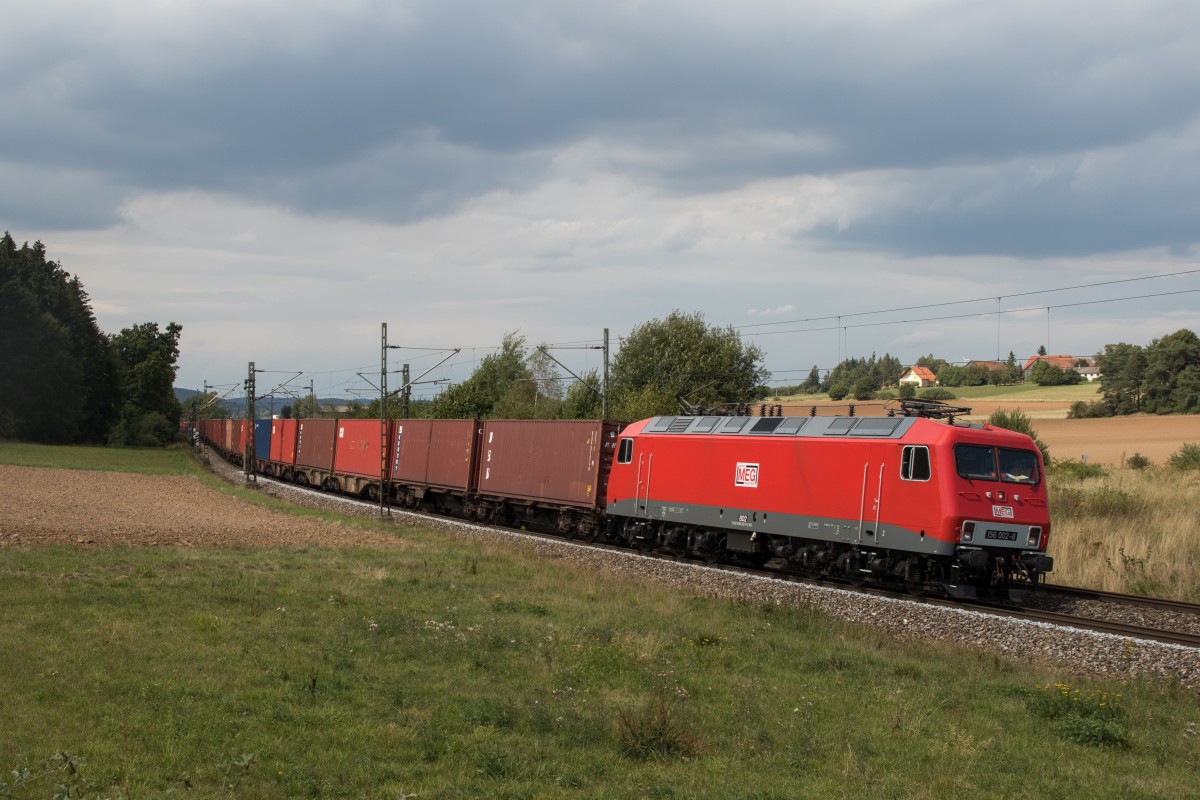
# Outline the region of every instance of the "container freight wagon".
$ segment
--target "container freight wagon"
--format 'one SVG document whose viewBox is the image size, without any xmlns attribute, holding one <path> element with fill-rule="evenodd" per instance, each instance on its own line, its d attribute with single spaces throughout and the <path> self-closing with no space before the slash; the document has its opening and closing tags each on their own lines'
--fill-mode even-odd
<svg viewBox="0 0 1200 800">
<path fill-rule="evenodd" d="M 346 419 L 336 421 L 337 437 L 334 450 L 333 479 L 342 493 L 378 500 L 378 489 L 381 480 L 387 481 L 388 448 L 384 438 L 392 426 L 377 419 Z"/>
<path fill-rule="evenodd" d="M 393 498 L 398 505 L 409 508 L 422 507 L 442 513 L 464 514 L 465 497 L 474 489 L 475 466 L 478 456 L 478 423 L 473 420 L 431 419 L 404 419 L 393 422 L 390 465 Z"/>
<path fill-rule="evenodd" d="M 481 423 L 476 483 L 477 496 L 473 516 L 478 519 L 495 520 L 505 519 L 528 527 L 590 537 L 596 535 L 598 523 L 606 504 L 608 475 L 615 454 L 621 426 L 617 423 L 597 421 L 489 420 Z"/>
<path fill-rule="evenodd" d="M 336 483 L 332 480 L 337 421 L 333 419 L 303 419 L 298 421 L 296 440 L 296 454 L 294 466 L 294 481 L 299 484 L 322 488 L 330 488 Z"/>
<path fill-rule="evenodd" d="M 289 481 L 293 480 L 298 426 L 298 419 L 272 419 L 272 429 L 271 446 L 267 473 L 281 479 Z"/>
</svg>

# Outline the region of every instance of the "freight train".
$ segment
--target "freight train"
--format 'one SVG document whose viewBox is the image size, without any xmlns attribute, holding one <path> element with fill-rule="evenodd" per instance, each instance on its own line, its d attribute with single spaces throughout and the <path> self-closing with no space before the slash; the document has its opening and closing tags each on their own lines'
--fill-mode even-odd
<svg viewBox="0 0 1200 800">
<path fill-rule="evenodd" d="M 381 486 L 394 506 L 719 561 L 741 562 L 815 576 L 896 585 L 917 593 L 932 591 L 960 597 L 995 596 L 1038 583 L 1054 566 L 1047 550 L 1050 522 L 1042 456 L 1029 436 L 984 424 L 955 421 L 966 409 L 907 402 L 886 417 L 702 415 L 659 416 L 625 425 L 608 421 L 280 419 L 255 421 L 252 452 L 245 420 L 202 420 L 200 436 L 236 464 L 252 457 L 257 472 L 291 482 L 378 500 Z"/>
</svg>

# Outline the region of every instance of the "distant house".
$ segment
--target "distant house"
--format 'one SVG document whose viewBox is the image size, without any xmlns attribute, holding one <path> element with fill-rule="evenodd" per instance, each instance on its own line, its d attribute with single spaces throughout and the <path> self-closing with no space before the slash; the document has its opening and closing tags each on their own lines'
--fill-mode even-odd
<svg viewBox="0 0 1200 800">
<path fill-rule="evenodd" d="M 901 385 L 912 385 L 918 388 L 927 388 L 937 385 L 937 378 L 931 370 L 925 367 L 917 366 L 910 366 L 901 373 L 898 383 Z"/>
<path fill-rule="evenodd" d="M 1004 370 L 1008 368 L 1008 364 L 1004 361 L 984 360 L 973 360 L 967 362 L 966 367 L 982 367 L 993 372 Z"/>
<path fill-rule="evenodd" d="M 1034 366 L 1040 361 L 1044 361 L 1060 369 L 1077 371 L 1084 379 L 1090 382 L 1101 376 L 1093 358 L 1067 355 L 1033 355 L 1025 363 L 1023 369 L 1024 376 L 1027 380 L 1031 376 Z"/>
</svg>

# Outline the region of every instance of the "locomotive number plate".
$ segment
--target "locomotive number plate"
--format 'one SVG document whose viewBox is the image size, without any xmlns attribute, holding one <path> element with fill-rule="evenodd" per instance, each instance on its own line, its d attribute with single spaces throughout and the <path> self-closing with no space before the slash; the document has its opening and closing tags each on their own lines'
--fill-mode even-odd
<svg viewBox="0 0 1200 800">
<path fill-rule="evenodd" d="M 1018 537 L 1018 533 L 1015 531 L 1001 530 L 994 530 L 990 529 L 985 531 L 985 539 L 991 540 L 1010 541 L 1016 541 Z"/>
</svg>

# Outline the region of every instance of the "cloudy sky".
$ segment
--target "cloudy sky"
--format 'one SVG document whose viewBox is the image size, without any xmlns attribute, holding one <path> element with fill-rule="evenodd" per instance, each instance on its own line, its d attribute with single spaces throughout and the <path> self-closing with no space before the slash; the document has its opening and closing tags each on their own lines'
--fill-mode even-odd
<svg viewBox="0 0 1200 800">
<path fill-rule="evenodd" d="M 929 352 L 949 360 L 1029 355 L 1041 344 L 1056 353 L 1091 354 L 1110 341 L 1138 343 L 1200 322 L 1200 5 L 1194 2 L 910 2 L 486 0 L 56 2 L 19 0 L 6 4 L 0 34 L 0 224 L 19 242 L 42 240 L 52 258 L 81 277 L 106 332 L 144 321 L 184 325 L 178 386 L 239 383 L 253 359 L 268 383 L 301 369 L 323 395 L 365 386 L 355 372 L 379 373 L 380 322 L 388 322 L 390 343 L 419 349 L 392 351 L 389 364 L 428 368 L 446 347 L 462 351 L 429 377 L 459 380 L 511 330 L 535 344 L 592 345 L 608 327 L 614 347 L 636 325 L 680 309 L 732 327 L 764 349 L 776 383 L 794 382 L 845 357 L 888 352 L 907 362 Z M 563 349 L 556 354 L 576 371 L 600 365 L 597 350 Z"/>
</svg>

